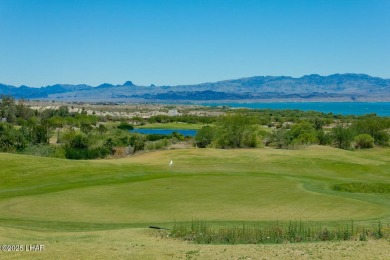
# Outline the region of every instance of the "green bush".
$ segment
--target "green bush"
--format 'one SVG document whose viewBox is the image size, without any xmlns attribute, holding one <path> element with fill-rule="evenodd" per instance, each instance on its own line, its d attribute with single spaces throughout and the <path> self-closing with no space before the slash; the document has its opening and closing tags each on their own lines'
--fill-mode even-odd
<svg viewBox="0 0 390 260">
<path fill-rule="evenodd" d="M 149 134 L 147 135 L 146 136 L 146 140 L 149 141 L 155 141 L 163 139 L 166 139 L 168 136 L 169 138 L 169 136 L 161 134 Z"/>
<path fill-rule="evenodd" d="M 204 148 L 211 144 L 212 141 L 214 136 L 214 130 L 212 127 L 208 126 L 204 126 L 199 130 L 195 136 L 195 142 L 198 148 Z"/>
<path fill-rule="evenodd" d="M 270 139 L 270 143 L 274 145 L 278 149 L 287 148 L 291 141 L 290 141 L 288 133 L 288 130 L 287 130 L 283 128 L 277 128 L 279 129 L 274 129 L 269 138 Z"/>
<path fill-rule="evenodd" d="M 326 133 L 322 130 L 318 130 L 317 133 L 317 138 L 320 145 L 330 145 L 332 142 L 332 138 L 330 134 Z"/>
<path fill-rule="evenodd" d="M 65 146 L 64 148 L 65 152 L 65 156 L 67 159 L 84 160 L 100 158 L 103 158 L 109 154 L 110 154 L 110 150 L 105 147 L 104 146 L 92 148 L 85 148 L 81 149 L 75 148 L 69 146 Z"/>
<path fill-rule="evenodd" d="M 26 147 L 28 142 L 27 137 L 24 133 L 24 129 L 18 130 L 15 129 L 12 124 L 6 123 L 0 123 L 0 151 L 5 152 L 10 152 L 21 151 Z"/>
<path fill-rule="evenodd" d="M 390 135 L 387 132 L 383 131 L 379 131 L 374 135 L 375 143 L 376 144 L 380 146 L 389 146 Z"/>
<path fill-rule="evenodd" d="M 367 134 L 361 134 L 354 137 L 355 147 L 356 148 L 364 149 L 371 148 L 374 146 L 374 139 L 371 135 Z"/>
<path fill-rule="evenodd" d="M 54 157 L 56 149 L 54 146 L 41 144 L 39 144 L 35 145 L 27 146 L 22 153 L 25 154 L 37 156 L 52 157 Z"/>
<path fill-rule="evenodd" d="M 317 143 L 318 141 L 316 131 L 312 124 L 308 122 L 304 121 L 303 121 L 292 126 L 290 131 L 288 132 L 289 138 L 290 139 L 292 144 L 297 145 L 301 145 Z"/>
<path fill-rule="evenodd" d="M 99 146 L 91 147 L 89 143 L 88 137 L 82 134 L 75 134 L 71 133 L 67 142 L 63 147 L 65 153 L 65 157 L 69 159 L 90 159 L 103 158 L 112 152 L 112 147 L 109 145 L 111 140 L 107 140 L 103 145 Z"/>
<path fill-rule="evenodd" d="M 255 147 L 257 146 L 256 129 L 254 125 L 255 120 L 253 117 L 242 114 L 236 113 L 238 114 L 233 114 L 222 117 L 216 124 L 213 140 L 214 145 L 218 148 L 234 148 Z"/>
<path fill-rule="evenodd" d="M 138 134 L 136 133 L 130 136 L 128 140 L 129 142 L 129 147 L 130 145 L 133 149 L 133 153 L 135 153 L 139 151 L 144 150 L 145 145 L 146 141 L 146 139 L 145 135 L 141 134 Z"/>
<path fill-rule="evenodd" d="M 130 124 L 126 122 L 122 122 L 118 125 L 117 129 L 118 128 L 122 130 L 129 131 L 134 129 L 134 127 Z"/>
<path fill-rule="evenodd" d="M 145 145 L 145 150 L 160 150 L 166 148 L 169 144 L 170 142 L 166 139 L 161 139 L 161 140 L 146 142 Z"/>
<path fill-rule="evenodd" d="M 351 143 L 353 139 L 354 134 L 352 129 L 348 128 L 348 126 L 340 124 L 338 125 L 332 129 L 332 134 L 331 132 L 332 139 L 336 147 L 342 149 L 350 149 L 351 147 Z"/>
</svg>

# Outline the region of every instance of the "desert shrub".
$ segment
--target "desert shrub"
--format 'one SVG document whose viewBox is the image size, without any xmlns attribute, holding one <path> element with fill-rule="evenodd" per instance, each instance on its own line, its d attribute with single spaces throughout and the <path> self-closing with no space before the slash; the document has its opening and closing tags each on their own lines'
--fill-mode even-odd
<svg viewBox="0 0 390 260">
<path fill-rule="evenodd" d="M 179 141 L 183 141 L 185 140 L 185 136 L 182 134 L 178 132 L 174 131 L 174 133 L 173 131 L 171 135 L 172 137 L 173 138 L 174 138 Z"/>
<path fill-rule="evenodd" d="M 287 132 L 291 143 L 295 145 L 304 144 L 310 144 L 317 143 L 318 141 L 316 133 L 316 131 L 311 123 L 304 121 L 299 123 L 292 126 L 290 131 Z"/>
<path fill-rule="evenodd" d="M 89 148 L 79 149 L 71 147 L 65 146 L 64 148 L 65 152 L 65 156 L 67 159 L 86 160 L 90 159 L 103 158 L 109 154 L 110 152 L 108 149 L 102 146 L 102 147 Z"/>
<path fill-rule="evenodd" d="M 377 145 L 383 146 L 387 146 L 388 144 L 389 139 L 389 135 L 386 131 L 390 126 L 390 121 L 388 118 L 384 117 L 379 117 L 374 114 L 369 114 L 371 115 L 367 115 L 363 116 L 352 125 L 352 128 L 359 134 L 369 134 L 370 136 L 374 138 L 374 143 Z"/>
<path fill-rule="evenodd" d="M 171 143 L 166 139 L 162 139 L 160 140 L 148 142 L 145 143 L 145 150 L 160 150 L 165 148 Z"/>
<path fill-rule="evenodd" d="M 351 147 L 351 143 L 354 137 L 353 130 L 349 128 L 345 125 L 340 124 L 335 127 L 332 130 L 331 136 L 335 146 L 338 148 L 343 149 L 350 149 Z"/>
<path fill-rule="evenodd" d="M 5 123 L 0 123 L 0 151 L 5 152 L 10 152 L 21 151 L 27 146 L 29 137 L 28 133 L 25 133 L 24 130 L 26 128 L 21 128 L 20 130 L 16 130 L 13 126 L 12 124 L 7 123 L 3 122 Z"/>
<path fill-rule="evenodd" d="M 70 136 L 68 142 L 63 145 L 63 148 L 65 153 L 65 157 L 69 159 L 88 159 L 103 158 L 108 155 L 112 153 L 112 149 L 105 143 L 104 145 L 100 146 L 91 147 L 88 139 L 86 135 L 80 134 L 75 134 Z"/>
<path fill-rule="evenodd" d="M 101 134 L 99 135 L 104 135 L 102 134 L 108 131 L 107 127 L 102 124 L 99 124 L 98 129 L 97 127 L 97 131 Z"/>
<path fill-rule="evenodd" d="M 129 153 L 129 149 L 126 147 L 117 147 L 113 148 L 113 157 L 120 158 L 127 156 Z"/>
<path fill-rule="evenodd" d="M 129 131 L 134 129 L 134 127 L 130 124 L 126 122 L 122 121 L 118 126 L 117 128 L 120 128 L 118 129 Z"/>
<path fill-rule="evenodd" d="M 232 115 L 228 115 L 221 118 L 216 124 L 213 140 L 214 145 L 218 148 L 234 148 L 253 147 L 257 146 L 256 129 L 254 125 L 255 120 L 251 117 L 246 116 L 242 114 L 236 114 Z"/>
<path fill-rule="evenodd" d="M 255 131 L 254 127 L 251 127 L 251 129 L 247 129 L 247 130 L 243 132 L 241 147 L 257 147 L 259 142 L 260 139 L 261 141 L 261 138 L 258 138 L 257 132 Z"/>
<path fill-rule="evenodd" d="M 88 134 L 92 132 L 93 128 L 90 124 L 85 123 L 81 123 L 80 128 L 80 129 L 83 133 Z"/>
<path fill-rule="evenodd" d="M 144 149 L 146 140 L 145 135 L 139 134 L 135 134 L 131 136 L 130 141 L 130 145 L 133 149 L 133 153 L 135 153 Z"/>
<path fill-rule="evenodd" d="M 51 157 L 55 157 L 56 149 L 56 147 L 52 145 L 36 144 L 38 145 L 32 145 L 28 146 L 24 149 L 22 153 L 25 154 L 37 156 Z"/>
<path fill-rule="evenodd" d="M 290 143 L 290 141 L 288 133 L 289 130 L 287 130 L 283 128 L 277 128 L 279 129 L 274 129 L 270 136 L 269 137 L 270 143 L 274 145 L 278 149 L 287 148 Z"/>
<path fill-rule="evenodd" d="M 371 148 L 374 146 L 374 139 L 371 135 L 367 134 L 361 134 L 354 137 L 355 147 L 356 148 L 364 149 Z"/>
<path fill-rule="evenodd" d="M 160 134 L 149 134 L 147 135 L 146 136 L 146 140 L 149 141 L 155 141 L 163 139 L 166 139 L 167 137 L 171 137 L 166 135 Z"/>
<path fill-rule="evenodd" d="M 317 136 L 318 142 L 320 145 L 330 145 L 332 142 L 332 136 L 328 133 L 327 133 L 322 130 L 318 130 L 317 132 Z"/>
<path fill-rule="evenodd" d="M 198 148 L 204 148 L 211 144 L 212 141 L 214 136 L 214 130 L 212 127 L 208 126 L 204 126 L 199 130 L 195 136 L 195 142 Z"/>
<path fill-rule="evenodd" d="M 380 146 L 389 146 L 390 135 L 386 132 L 384 131 L 380 131 L 376 133 L 374 137 L 375 141 L 374 140 L 375 144 L 376 144 Z"/>
</svg>

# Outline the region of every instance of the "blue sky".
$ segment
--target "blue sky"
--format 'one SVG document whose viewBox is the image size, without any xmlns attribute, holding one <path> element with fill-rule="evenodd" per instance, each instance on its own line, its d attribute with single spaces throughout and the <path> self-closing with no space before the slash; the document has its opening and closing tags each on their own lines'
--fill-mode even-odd
<svg viewBox="0 0 390 260">
<path fill-rule="evenodd" d="M 363 73 L 390 79 L 390 1 L 386 0 L 284 0 L 142 0 L 138 1 L 100 0 L 70 0 L 66 1 L 22 0 L 0 0 L 0 83 L 19 86 L 23 84 L 36 87 L 59 83 L 99 85 L 104 82 L 118 84 L 129 80 L 138 85 L 171 85 L 200 83 L 259 75 L 282 75 L 298 77 L 308 74 Z"/>
</svg>

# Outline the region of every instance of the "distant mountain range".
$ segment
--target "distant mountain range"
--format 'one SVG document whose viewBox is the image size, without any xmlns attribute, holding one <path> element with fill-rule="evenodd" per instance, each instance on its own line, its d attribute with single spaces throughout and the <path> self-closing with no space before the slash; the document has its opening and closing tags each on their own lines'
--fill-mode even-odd
<svg viewBox="0 0 390 260">
<path fill-rule="evenodd" d="M 165 86 L 136 86 L 130 80 L 121 85 L 114 85 L 105 83 L 95 87 L 83 84 L 78 85 L 60 84 L 37 88 L 22 86 L 18 87 L 0 84 L 0 95 L 10 95 L 16 98 L 73 101 L 100 102 L 183 102 L 210 101 L 325 101 L 390 101 L 390 80 L 363 74 L 335 74 L 327 76 L 313 74 L 297 78 L 285 76 L 259 76 L 191 85 Z"/>
</svg>

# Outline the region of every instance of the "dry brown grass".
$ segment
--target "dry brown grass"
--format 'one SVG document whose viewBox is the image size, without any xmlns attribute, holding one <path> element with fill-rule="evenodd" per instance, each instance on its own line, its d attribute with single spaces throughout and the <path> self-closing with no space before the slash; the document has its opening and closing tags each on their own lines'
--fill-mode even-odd
<svg viewBox="0 0 390 260">
<path fill-rule="evenodd" d="M 0 252 L 0 259 L 342 259 L 390 259 L 390 242 L 383 239 L 364 242 L 358 241 L 336 242 L 305 243 L 269 245 L 199 245 L 161 237 L 159 233 L 153 230 L 143 229 L 129 229 L 102 231 L 80 232 L 53 232 L 27 231 L 9 228 L 0 228 L 0 242 L 10 244 L 43 244 L 46 249 L 42 252 Z"/>
</svg>

